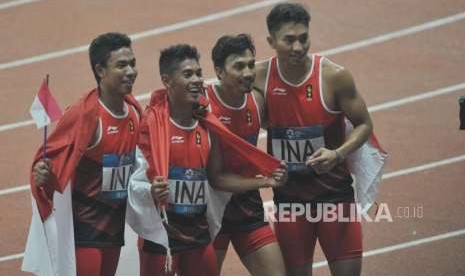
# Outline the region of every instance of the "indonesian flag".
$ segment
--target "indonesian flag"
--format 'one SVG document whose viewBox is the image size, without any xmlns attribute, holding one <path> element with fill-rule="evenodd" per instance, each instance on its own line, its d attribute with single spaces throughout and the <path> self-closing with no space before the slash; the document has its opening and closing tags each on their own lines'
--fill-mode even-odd
<svg viewBox="0 0 465 276">
<path fill-rule="evenodd" d="M 76 276 L 76 267 L 75 252 L 74 233 L 73 218 L 71 202 L 71 185 L 67 185 L 63 193 L 54 192 L 54 205 L 57 206 L 45 221 L 41 220 L 36 200 L 32 198 L 32 217 L 21 270 L 26 272 L 30 272 L 38 276 Z"/>
<path fill-rule="evenodd" d="M 381 182 L 383 171 L 388 159 L 388 155 L 386 151 L 384 151 L 374 134 L 372 134 L 367 141 L 359 148 L 348 156 L 347 160 L 348 167 L 354 179 L 353 185 L 355 194 L 355 199 L 358 204 L 360 204 L 361 212 L 366 213 L 373 204 L 375 204 L 379 191 L 379 186 Z M 346 129 L 346 137 L 353 131 L 353 126 L 349 120 L 345 119 Z"/>
<path fill-rule="evenodd" d="M 60 118 L 62 112 L 59 106 L 56 101 L 53 97 L 49 89 L 48 84 L 48 75 L 44 80 L 37 95 L 35 96 L 34 100 L 30 109 L 30 113 L 39 129 L 43 127 Z"/>
<path fill-rule="evenodd" d="M 54 206 L 59 206 L 59 208 L 54 208 L 48 216 L 42 220 L 36 199 L 32 197 L 32 218 L 29 233 L 22 265 L 22 270 L 33 273 L 38 276 L 76 276 L 76 270 L 74 248 L 74 232 L 71 199 L 71 185 L 67 185 L 63 193 L 53 192 L 53 198 Z M 30 109 L 30 113 L 39 129 L 62 117 L 62 112 L 56 101 L 53 97 L 48 86 L 48 75 L 42 83 L 38 93 L 35 97 Z M 46 199 L 45 190 L 38 189 Z M 43 146 L 47 147 L 45 141 Z"/>
<path fill-rule="evenodd" d="M 169 251 L 169 242 L 168 235 L 160 215 L 159 206 L 155 206 L 151 193 L 151 184 L 155 176 L 168 176 L 170 139 L 169 128 L 169 112 L 168 95 L 165 89 L 153 92 L 150 104 L 141 120 L 138 147 L 136 151 L 136 160 L 135 171 L 131 176 L 128 191 L 128 201 L 126 217 L 126 221 L 139 236 L 145 239 L 161 245 Z M 244 171 L 234 173 L 247 177 L 253 177 L 258 174 L 267 176 L 280 166 L 280 161 L 260 150 L 234 134 L 211 113 L 207 113 L 199 118 L 201 124 L 215 135 L 224 144 L 229 146 L 234 157 L 248 165 Z M 223 192 L 207 186 L 205 194 L 207 203 L 206 217 L 209 224 L 210 235 L 213 240 L 220 229 L 224 210 L 231 196 L 230 192 Z M 201 105 L 205 107 L 208 103 L 208 99 L 201 97 Z"/>
</svg>

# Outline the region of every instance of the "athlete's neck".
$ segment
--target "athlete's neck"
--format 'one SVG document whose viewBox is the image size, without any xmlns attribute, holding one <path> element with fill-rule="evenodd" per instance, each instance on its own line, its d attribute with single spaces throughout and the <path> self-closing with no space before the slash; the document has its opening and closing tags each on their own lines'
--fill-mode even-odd
<svg viewBox="0 0 465 276">
<path fill-rule="evenodd" d="M 237 108 L 241 107 L 243 104 L 245 99 L 245 95 L 241 90 L 236 87 L 228 87 L 222 84 L 218 85 L 215 85 L 215 90 L 217 91 L 220 98 L 223 102 L 229 106 Z"/>
<path fill-rule="evenodd" d="M 306 55 L 304 61 L 297 63 L 293 63 L 283 59 L 278 59 L 279 70 L 282 76 L 289 82 L 294 84 L 298 84 L 302 82 L 307 76 L 311 69 L 312 65 L 312 56 Z"/>
<path fill-rule="evenodd" d="M 117 115 L 121 115 L 125 114 L 124 105 L 124 96 L 122 95 L 117 94 L 108 92 L 108 91 L 101 87 L 99 87 L 99 97 L 102 103 L 113 113 Z"/>
<path fill-rule="evenodd" d="M 190 127 L 195 124 L 196 119 L 193 116 L 193 105 L 190 103 L 186 103 L 176 102 L 171 98 L 169 98 L 170 116 L 175 122 L 181 126 L 186 127 Z"/>
</svg>

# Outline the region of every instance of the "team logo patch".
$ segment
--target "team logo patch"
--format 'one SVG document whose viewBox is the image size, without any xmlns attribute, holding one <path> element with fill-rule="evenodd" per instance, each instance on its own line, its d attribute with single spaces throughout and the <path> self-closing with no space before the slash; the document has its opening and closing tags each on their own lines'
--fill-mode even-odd
<svg viewBox="0 0 465 276">
<path fill-rule="evenodd" d="M 134 131 L 134 123 L 132 119 L 130 119 L 129 122 L 129 130 L 132 134 Z"/>
<path fill-rule="evenodd" d="M 196 144 L 199 145 L 201 144 L 201 136 L 199 132 L 197 130 L 196 132 L 196 138 L 195 136 L 196 140 Z"/>
<path fill-rule="evenodd" d="M 252 123 L 252 115 L 250 110 L 248 109 L 247 108 L 246 115 L 246 119 L 248 124 L 251 125 Z"/>
<path fill-rule="evenodd" d="M 313 88 L 311 84 L 309 84 L 306 88 L 306 97 L 307 101 L 312 101 L 313 97 Z"/>
</svg>

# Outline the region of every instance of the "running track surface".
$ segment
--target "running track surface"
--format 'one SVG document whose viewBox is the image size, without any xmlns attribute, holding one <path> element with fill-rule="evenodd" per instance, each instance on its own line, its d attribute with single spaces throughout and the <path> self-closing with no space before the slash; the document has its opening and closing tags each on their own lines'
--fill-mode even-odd
<svg viewBox="0 0 465 276">
<path fill-rule="evenodd" d="M 363 275 L 465 275 L 465 204 L 464 197 L 465 155 L 465 132 L 458 131 L 458 109 L 457 98 L 465 93 L 464 76 L 465 58 L 465 1 L 461 0 L 402 0 L 380 1 L 358 0 L 342 1 L 302 1 L 312 12 L 311 35 L 311 51 L 328 53 L 333 61 L 347 67 L 353 74 L 359 90 L 372 110 L 375 130 L 390 157 L 378 202 L 386 203 L 393 217 L 393 222 L 364 223 L 364 247 L 366 254 L 363 265 Z M 1 37 L 0 66 L 1 115 L 0 120 L 1 169 L 0 194 L 0 275 L 27 275 L 19 270 L 24 247 L 31 213 L 29 191 L 5 192 L 28 183 L 28 171 L 33 153 L 40 143 L 42 133 L 29 124 L 20 127 L 16 123 L 30 120 L 28 109 L 44 75 L 50 73 L 50 85 L 61 106 L 69 105 L 94 86 L 85 46 L 98 34 L 109 31 L 118 31 L 138 35 L 134 45 L 139 73 L 134 91 L 136 95 L 142 95 L 161 85 L 157 63 L 159 50 L 172 44 L 182 42 L 196 45 L 202 54 L 201 62 L 206 79 L 214 77 L 210 58 L 210 50 L 219 36 L 229 33 L 249 32 L 255 39 L 258 59 L 265 59 L 273 53 L 266 43 L 265 17 L 274 2 L 255 0 L 189 1 L 129 1 L 60 1 L 56 0 L 26 1 L 19 6 L 17 1 L 0 0 Z M 249 275 L 231 249 L 225 263 L 222 275 Z M 330 275 L 323 255 L 318 248 L 315 258 L 315 275 Z M 119 275 L 130 275 L 136 265 L 130 252 L 121 257 L 127 268 L 119 270 Z M 263 191 L 264 200 L 271 200 L 271 191 Z M 413 211 L 423 210 L 423 217 L 413 217 Z M 338 48 L 359 41 L 364 42 L 348 48 Z M 407 98 L 427 93 L 431 97 Z M 382 104 L 403 99 L 390 105 Z"/>
</svg>

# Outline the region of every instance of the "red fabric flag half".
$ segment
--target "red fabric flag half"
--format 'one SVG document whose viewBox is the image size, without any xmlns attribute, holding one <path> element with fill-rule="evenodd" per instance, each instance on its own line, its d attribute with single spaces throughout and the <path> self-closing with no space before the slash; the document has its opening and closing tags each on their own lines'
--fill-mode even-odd
<svg viewBox="0 0 465 276">
<path fill-rule="evenodd" d="M 38 93 L 35 97 L 30 109 L 30 113 L 34 120 L 37 126 L 37 128 L 41 128 L 60 118 L 62 111 L 56 101 L 53 97 L 50 90 L 48 86 L 48 78 L 45 78 L 40 88 Z"/>
</svg>

